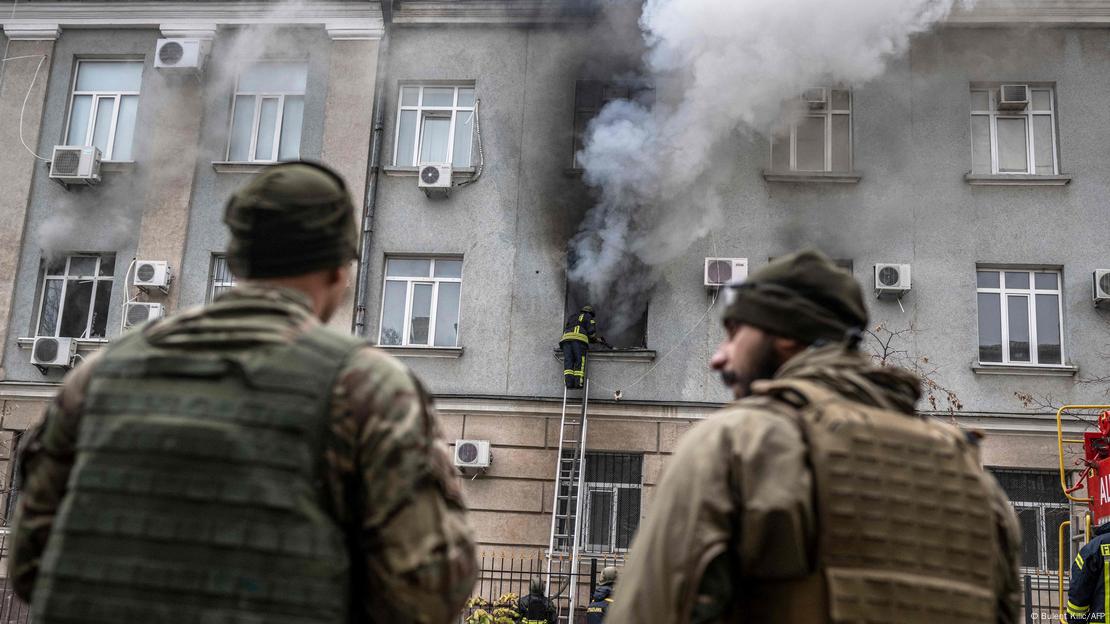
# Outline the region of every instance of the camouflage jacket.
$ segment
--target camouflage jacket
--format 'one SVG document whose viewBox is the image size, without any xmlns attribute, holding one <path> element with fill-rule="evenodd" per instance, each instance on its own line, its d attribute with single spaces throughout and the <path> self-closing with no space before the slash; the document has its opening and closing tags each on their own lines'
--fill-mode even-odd
<svg viewBox="0 0 1110 624">
<path fill-rule="evenodd" d="M 753 395 L 731 405 L 697 425 L 683 437 L 660 482 L 648 518 L 637 535 L 621 578 L 621 599 L 612 606 L 606 620 L 608 624 L 675 624 L 766 621 L 740 612 L 741 592 L 759 587 L 757 579 L 787 580 L 812 578 L 818 513 L 814 499 L 814 477 L 803 432 L 793 419 L 780 415 L 792 409 L 785 403 L 772 409 L 767 389 L 792 379 L 815 383 L 850 401 L 915 417 L 912 410 L 919 395 L 918 378 L 902 370 L 875 366 L 866 355 L 833 346 L 809 349 L 787 362 L 770 382 L 753 383 Z M 984 471 L 980 475 L 989 513 L 982 514 L 995 520 L 989 530 L 997 534 L 997 550 L 985 544 L 981 564 L 990 567 L 997 586 L 983 589 L 994 597 L 998 624 L 1018 622 L 1020 591 L 1018 572 L 1020 533 L 1014 512 L 998 484 Z M 824 621 L 809 610 L 815 606 L 785 599 L 782 608 L 801 610 L 801 617 L 783 621 Z"/>
<path fill-rule="evenodd" d="M 351 553 L 353 567 L 363 588 L 353 587 L 356 598 L 361 594 L 365 612 L 351 615 L 367 622 L 404 622 L 447 623 L 455 620 L 472 587 L 476 572 L 474 546 L 457 477 L 428 395 L 403 364 L 379 350 L 368 347 L 352 353 L 332 393 L 331 420 L 324 458 L 328 469 L 325 498 L 337 523 L 362 532 L 351 541 L 362 544 L 362 552 Z M 29 601 L 54 519 L 65 496 L 67 479 L 80 454 L 76 447 L 86 386 L 97 364 L 95 357 L 69 374 L 41 424 L 31 432 L 21 456 L 23 483 L 18 505 L 11 564 L 16 594 Z M 191 310 L 144 328 L 151 343 L 200 350 L 234 349 L 259 341 L 289 340 L 318 323 L 305 296 L 294 290 L 246 286 L 230 291 L 208 306 Z"/>
</svg>

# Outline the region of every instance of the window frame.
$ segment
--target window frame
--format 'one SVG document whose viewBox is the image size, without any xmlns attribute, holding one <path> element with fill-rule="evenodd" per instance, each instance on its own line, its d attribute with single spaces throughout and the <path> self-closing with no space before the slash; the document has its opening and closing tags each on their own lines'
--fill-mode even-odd
<svg viewBox="0 0 1110 624">
<path fill-rule="evenodd" d="M 610 102 L 621 100 L 637 102 L 649 107 L 654 107 L 656 93 L 654 84 L 636 80 L 603 80 L 579 79 L 575 81 L 573 108 L 571 169 L 581 171 L 582 166 L 577 157 L 580 151 L 585 149 L 585 138 L 589 125 Z M 582 105 L 583 92 L 596 87 L 598 94 L 597 101 Z"/>
<path fill-rule="evenodd" d="M 636 527 L 629 536 L 629 545 L 625 547 L 617 547 L 620 522 L 620 494 L 622 490 L 639 491 L 639 508 L 641 515 L 643 508 L 643 453 L 603 451 L 586 451 L 583 461 L 582 470 L 586 470 L 586 464 L 591 456 L 609 456 L 625 458 L 638 458 L 640 462 L 640 478 L 639 483 L 596 481 L 583 480 L 583 490 L 587 494 L 581 507 L 582 513 L 582 528 L 580 536 L 580 544 L 583 551 L 599 553 L 618 553 L 627 552 L 631 546 L 632 539 L 639 527 L 640 517 L 636 517 Z M 608 543 L 590 543 L 592 495 L 595 491 L 611 493 L 611 503 Z"/>
<path fill-rule="evenodd" d="M 985 266 L 976 266 L 976 334 L 977 338 L 976 353 L 976 360 L 980 365 L 995 366 L 1032 366 L 1046 368 L 1066 366 L 1067 359 L 1063 307 L 1063 271 L 1059 268 L 1024 268 Z M 1039 363 L 1039 342 L 1037 332 L 1036 294 L 1054 294 L 1057 298 L 1057 309 L 1060 340 L 1060 363 Z M 982 344 L 978 322 L 978 294 L 999 294 L 1002 353 L 1002 360 L 997 362 L 981 360 Z M 1015 361 L 1010 359 L 1009 331 L 1009 296 L 1024 296 L 1027 301 L 1027 317 L 1029 321 L 1030 357 L 1028 361 Z M 1006 287 L 1005 273 L 1028 273 L 1030 287 L 1025 289 Z M 1035 273 L 1054 273 L 1057 278 L 1057 289 L 1036 289 Z M 982 287 L 978 285 L 978 276 L 979 272 L 996 272 L 999 276 L 999 288 Z"/>
<path fill-rule="evenodd" d="M 425 164 L 448 164 L 455 168 L 472 166 L 474 158 L 473 147 L 475 131 L 473 122 L 470 135 L 471 146 L 468 155 L 468 162 L 464 164 L 453 163 L 456 127 L 461 113 L 468 112 L 473 116 L 475 108 L 474 104 L 467 106 L 459 106 L 460 89 L 469 89 L 474 91 L 475 102 L 477 102 L 476 84 L 470 83 L 402 82 L 397 87 L 397 111 L 394 137 L 392 162 L 394 167 L 419 167 Z M 421 160 L 420 155 L 425 119 L 449 117 L 450 121 L 446 151 L 449 162 L 443 163 Z M 398 154 L 401 142 L 401 125 L 402 116 L 405 111 L 416 112 L 417 118 L 414 131 L 412 164 L 398 164 Z M 452 106 L 424 106 L 424 91 L 428 88 L 453 88 Z M 416 105 L 403 105 L 405 88 L 417 88 L 419 91 Z"/>
<path fill-rule="evenodd" d="M 387 255 L 383 264 L 383 281 L 379 320 L 378 345 L 387 348 L 393 347 L 439 349 L 459 348 L 461 331 L 456 330 L 455 345 L 435 345 L 435 339 L 440 283 L 459 283 L 459 295 L 458 324 L 461 328 L 463 289 L 463 281 L 465 262 L 462 256 Z M 390 282 L 406 282 L 404 313 L 403 318 L 404 322 L 400 344 L 394 345 L 383 344 L 382 337 L 387 290 Z M 410 344 L 411 317 L 414 287 L 421 284 L 432 286 L 427 344 Z M 429 277 L 389 277 L 388 272 L 389 260 L 429 260 Z M 461 262 L 460 277 L 456 278 L 435 277 L 435 263 L 440 260 Z"/>
<path fill-rule="evenodd" d="M 769 142 L 770 171 L 777 173 L 846 173 L 854 171 L 854 93 L 852 89 L 833 86 L 812 88 L 824 90 L 826 106 L 824 111 L 815 111 L 807 109 L 802 118 L 818 118 L 824 120 L 824 166 L 821 170 L 797 169 L 797 131 L 801 121 L 790 124 L 789 139 L 789 168 L 785 171 L 775 169 L 775 156 L 774 151 L 776 142 L 774 136 Z M 848 120 L 848 167 L 842 171 L 832 169 L 833 141 L 833 120 L 834 116 L 846 116 Z M 832 91 L 842 91 L 847 93 L 849 106 L 845 109 L 833 108 Z"/>
<path fill-rule="evenodd" d="M 208 281 L 206 291 L 206 302 L 210 303 L 214 300 L 216 296 L 236 286 L 237 282 L 235 277 L 231 272 L 230 267 L 227 263 L 227 253 L 211 253 Z M 221 263 L 229 279 L 217 281 L 217 269 Z M 216 291 L 217 287 L 221 289 L 218 294 Z"/>
<path fill-rule="evenodd" d="M 281 137 L 287 96 L 298 96 L 302 98 L 304 106 L 307 102 L 309 64 L 306 59 L 259 59 L 241 64 L 237 71 L 234 90 L 232 94 L 227 134 L 228 138 L 225 154 L 225 162 L 272 163 L 282 162 L 280 158 Z M 242 91 L 240 85 L 243 73 L 252 66 L 264 63 L 304 64 L 305 68 L 305 77 L 306 85 L 302 92 Z M 237 101 L 240 96 L 254 96 L 254 106 L 248 150 L 248 161 L 231 161 L 231 154 L 234 138 L 234 129 Z M 261 119 L 261 109 L 263 101 L 268 99 L 278 99 L 278 107 L 275 120 L 273 142 L 270 159 L 257 159 L 257 147 L 258 131 Z M 303 141 L 304 115 L 302 107 L 302 143 Z M 298 145 L 298 160 L 302 155 L 300 151 L 301 145 Z"/>
<path fill-rule="evenodd" d="M 97 114 L 102 99 L 112 99 L 114 107 L 108 135 L 108 142 L 102 157 L 102 162 L 133 162 L 133 158 L 129 161 L 114 161 L 116 133 L 122 98 L 128 96 L 141 97 L 141 80 L 144 72 L 140 70 L 140 91 L 77 90 L 78 79 L 82 63 L 136 63 L 145 71 L 143 59 L 125 58 L 82 58 L 76 60 L 70 86 L 70 92 L 62 145 L 87 146 L 91 145 L 95 130 Z M 70 143 L 70 135 L 75 99 L 80 96 L 92 96 L 92 102 L 83 142 L 79 143 Z M 134 133 L 132 139 L 132 150 L 134 146 Z"/>
<path fill-rule="evenodd" d="M 98 295 L 101 291 L 99 282 L 108 282 L 108 315 L 110 315 L 112 291 L 114 287 L 116 254 L 111 252 L 100 253 L 88 252 L 67 253 L 62 274 L 49 274 L 50 264 L 44 258 L 40 275 L 41 281 L 38 297 L 38 310 L 34 320 L 33 337 L 60 337 L 60 328 L 64 315 L 67 293 L 71 282 L 80 281 L 84 278 L 90 278 L 94 285 L 89 302 L 89 307 L 84 330 L 81 335 L 73 338 L 80 340 L 103 340 L 108 338 L 110 324 L 106 315 L 105 321 L 104 337 L 91 337 L 92 324 Z M 53 332 L 49 334 L 39 334 L 46 308 L 45 294 L 50 281 L 62 281 L 62 286 L 58 296 L 59 303 Z M 70 275 L 70 267 L 74 258 L 93 258 L 96 262 L 92 276 Z M 100 276 L 101 262 L 106 256 L 113 256 L 113 271 L 111 276 Z"/>
<path fill-rule="evenodd" d="M 1026 84 L 1030 95 L 1030 103 L 1024 111 L 1002 111 L 997 109 L 998 92 L 1003 83 L 991 85 L 973 84 L 970 89 L 969 109 L 970 113 L 969 126 L 970 145 L 973 169 L 975 161 L 975 148 L 974 121 L 976 117 L 988 117 L 988 125 L 991 155 L 991 172 L 977 172 L 972 169 L 972 174 L 989 175 L 1059 175 L 1058 132 L 1056 117 L 1056 90 L 1055 85 L 1016 82 L 1004 84 Z M 999 171 L 999 150 L 997 124 L 1000 119 L 1024 119 L 1026 135 L 1026 172 Z M 1034 137 L 1034 120 L 1037 116 L 1049 118 L 1052 138 L 1052 173 L 1037 173 L 1036 152 L 1036 145 Z M 1034 111 L 1033 96 L 1034 91 L 1046 91 L 1049 95 L 1049 111 Z M 988 97 L 988 110 L 974 109 L 975 94 L 984 91 Z"/>
</svg>

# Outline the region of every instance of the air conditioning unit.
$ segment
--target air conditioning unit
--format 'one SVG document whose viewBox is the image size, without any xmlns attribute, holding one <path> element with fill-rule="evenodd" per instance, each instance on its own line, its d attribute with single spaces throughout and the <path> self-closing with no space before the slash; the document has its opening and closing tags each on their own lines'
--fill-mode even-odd
<svg viewBox="0 0 1110 624">
<path fill-rule="evenodd" d="M 164 307 L 161 303 L 138 302 L 131 302 L 126 304 L 124 312 L 124 329 L 128 329 L 145 323 L 149 321 L 160 319 L 164 314 Z"/>
<path fill-rule="evenodd" d="M 878 296 L 890 295 L 900 297 L 911 289 L 911 268 L 909 264 L 895 264 L 879 263 L 874 266 L 875 280 L 875 291 Z"/>
<path fill-rule="evenodd" d="M 1110 269 L 1098 269 L 1093 272 L 1093 298 L 1096 306 L 1110 301 Z"/>
<path fill-rule="evenodd" d="M 419 169 L 419 178 L 418 187 L 425 190 L 425 192 L 431 191 L 436 192 L 446 192 L 452 185 L 452 168 L 450 164 L 422 164 Z"/>
<path fill-rule="evenodd" d="M 455 466 L 461 469 L 487 469 L 491 464 L 490 442 L 487 440 L 456 440 L 454 454 L 454 460 Z"/>
<path fill-rule="evenodd" d="M 742 282 L 748 276 L 748 258 L 705 258 L 704 271 L 704 285 L 708 287 L 719 287 Z"/>
<path fill-rule="evenodd" d="M 827 92 L 825 88 L 813 88 L 805 91 L 803 98 L 806 103 L 811 110 L 816 110 L 825 108 L 827 101 Z"/>
<path fill-rule="evenodd" d="M 141 289 L 159 289 L 166 293 L 172 280 L 172 276 L 167 262 L 161 261 L 154 261 L 136 260 L 132 285 Z"/>
<path fill-rule="evenodd" d="M 77 343 L 76 339 L 69 337 L 53 337 L 41 336 L 35 338 L 32 346 L 31 363 L 37 367 L 45 374 L 46 369 L 53 368 L 70 369 L 76 354 Z"/>
<path fill-rule="evenodd" d="M 157 41 L 154 62 L 154 68 L 170 71 L 187 70 L 196 72 L 202 69 L 206 54 L 208 42 L 201 39 L 179 38 L 162 38 Z"/>
<path fill-rule="evenodd" d="M 75 184 L 92 185 L 101 182 L 100 168 L 102 155 L 98 147 L 92 146 L 59 146 L 54 147 L 50 164 L 49 177 L 65 185 Z"/>
<path fill-rule="evenodd" d="M 998 110 L 1024 110 L 1028 107 L 1030 99 L 1029 94 L 1029 89 L 1027 85 L 1002 85 L 999 91 Z"/>
</svg>

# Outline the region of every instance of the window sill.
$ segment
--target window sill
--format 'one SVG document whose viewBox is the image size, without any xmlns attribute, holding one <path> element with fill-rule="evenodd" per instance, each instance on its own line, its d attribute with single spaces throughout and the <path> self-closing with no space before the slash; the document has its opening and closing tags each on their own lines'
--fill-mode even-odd
<svg viewBox="0 0 1110 624">
<path fill-rule="evenodd" d="M 255 162 L 233 161 L 216 161 L 212 163 L 213 169 L 218 173 L 226 173 L 243 174 L 258 173 L 276 165 L 281 164 L 281 162 Z"/>
<path fill-rule="evenodd" d="M 419 174 L 419 167 L 391 166 L 385 166 L 381 169 L 387 176 L 398 177 L 417 177 Z M 475 167 L 461 167 L 452 169 L 452 177 L 466 177 L 472 175 L 476 171 Z"/>
<path fill-rule="evenodd" d="M 777 171 L 763 170 L 762 174 L 765 180 L 769 182 L 794 183 L 821 183 L 858 184 L 863 176 L 857 172 L 812 172 L 790 171 Z"/>
<path fill-rule="evenodd" d="M 100 168 L 102 172 L 117 173 L 128 173 L 134 171 L 136 165 L 136 161 L 102 161 Z"/>
<path fill-rule="evenodd" d="M 409 346 L 383 346 L 379 345 L 379 348 L 398 357 L 413 357 L 459 359 L 463 354 L 464 349 L 461 347 L 431 347 Z"/>
<path fill-rule="evenodd" d="M 968 173 L 963 177 L 968 184 L 978 186 L 1063 186 L 1069 184 L 1072 179 L 1072 175 L 1039 175 L 1017 174 L 976 174 Z"/>
<path fill-rule="evenodd" d="M 1012 364 L 991 364 L 975 363 L 970 367 L 975 374 L 986 375 L 1009 375 L 1074 377 L 1078 372 L 1078 367 L 1073 365 L 1054 366 L 1043 366 Z"/>
<path fill-rule="evenodd" d="M 77 348 L 78 352 L 94 352 L 108 345 L 109 339 L 77 339 Z M 35 337 L 21 337 L 17 339 L 17 343 L 20 349 L 30 351 L 33 347 Z"/>
<path fill-rule="evenodd" d="M 655 360 L 656 356 L 656 351 L 651 349 L 635 348 L 637 349 L 616 349 L 612 350 L 602 349 L 593 350 L 592 347 L 588 354 L 588 358 L 594 360 L 617 362 L 640 363 L 649 363 Z M 561 349 L 554 349 L 555 358 L 561 361 L 563 356 Z"/>
<path fill-rule="evenodd" d="M 584 173 L 584 169 L 579 167 L 569 167 L 563 170 L 564 176 L 574 178 L 581 178 Z"/>
</svg>

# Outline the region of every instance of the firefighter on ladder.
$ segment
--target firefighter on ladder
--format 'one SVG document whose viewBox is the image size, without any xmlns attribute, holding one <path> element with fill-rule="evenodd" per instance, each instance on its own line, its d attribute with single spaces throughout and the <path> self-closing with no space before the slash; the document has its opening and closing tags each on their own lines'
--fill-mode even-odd
<svg viewBox="0 0 1110 624">
<path fill-rule="evenodd" d="M 565 325 L 563 334 L 559 344 L 563 353 L 564 367 L 564 378 L 567 389 L 580 389 L 584 387 L 585 372 L 588 350 L 591 343 L 601 344 L 611 349 L 614 348 L 602 337 L 597 335 L 596 321 L 593 307 L 589 305 L 584 305 L 579 312 L 570 316 Z"/>
</svg>

